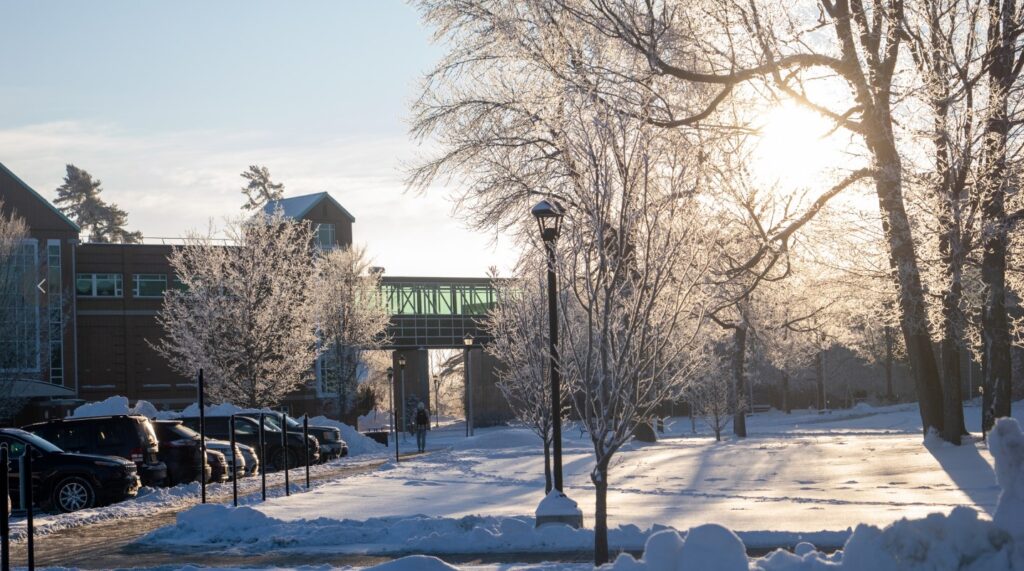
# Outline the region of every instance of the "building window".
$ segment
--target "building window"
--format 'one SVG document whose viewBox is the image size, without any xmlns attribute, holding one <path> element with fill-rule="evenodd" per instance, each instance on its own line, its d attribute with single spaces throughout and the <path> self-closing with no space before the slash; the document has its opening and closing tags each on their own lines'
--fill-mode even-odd
<svg viewBox="0 0 1024 571">
<path fill-rule="evenodd" d="M 54 384 L 63 385 L 64 375 L 63 343 L 64 323 L 64 308 L 61 251 L 61 245 L 59 240 L 48 240 L 47 245 L 47 293 L 49 322 L 48 333 L 50 364 L 50 382 Z"/>
<path fill-rule="evenodd" d="M 167 287 L 167 277 L 163 274 L 133 274 L 133 296 L 137 298 L 162 298 Z"/>
<path fill-rule="evenodd" d="M 40 297 L 36 282 L 38 282 L 38 253 L 36 240 L 24 241 L 12 254 L 9 260 L 0 260 L 0 293 L 0 370 L 27 372 L 40 370 L 40 330 Z"/>
<path fill-rule="evenodd" d="M 81 273 L 77 275 L 76 285 L 77 295 L 81 297 L 123 297 L 123 288 L 122 275 L 117 273 L 91 274 L 85 273 Z"/>
<path fill-rule="evenodd" d="M 328 251 L 335 248 L 335 226 L 332 224 L 322 223 L 316 225 L 317 243 L 318 247 L 322 250 Z"/>
</svg>

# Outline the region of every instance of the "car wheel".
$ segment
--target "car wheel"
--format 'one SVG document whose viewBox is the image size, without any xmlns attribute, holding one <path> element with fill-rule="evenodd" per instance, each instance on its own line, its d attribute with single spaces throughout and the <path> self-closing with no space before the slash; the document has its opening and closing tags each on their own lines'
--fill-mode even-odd
<svg viewBox="0 0 1024 571">
<path fill-rule="evenodd" d="M 70 477 L 63 480 L 54 488 L 53 497 L 53 505 L 61 512 L 67 513 L 93 507 L 95 503 L 96 496 L 92 486 L 89 482 L 79 477 Z"/>
<path fill-rule="evenodd" d="M 289 469 L 297 467 L 298 463 L 294 453 L 290 450 L 278 448 L 271 457 L 271 468 L 276 471 L 284 469 L 286 462 Z"/>
</svg>

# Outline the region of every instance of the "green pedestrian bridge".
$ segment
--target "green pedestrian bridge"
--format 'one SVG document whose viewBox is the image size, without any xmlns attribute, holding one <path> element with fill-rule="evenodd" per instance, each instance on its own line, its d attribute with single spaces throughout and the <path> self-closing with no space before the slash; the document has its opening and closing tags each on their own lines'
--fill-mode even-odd
<svg viewBox="0 0 1024 571">
<path fill-rule="evenodd" d="M 384 276 L 381 283 L 381 291 L 391 316 L 388 332 L 389 342 L 387 349 L 428 349 L 463 348 L 466 334 L 472 335 L 476 344 L 486 344 L 492 340 L 484 325 L 487 313 L 497 300 L 497 293 L 490 278 L 395 277 Z"/>
</svg>

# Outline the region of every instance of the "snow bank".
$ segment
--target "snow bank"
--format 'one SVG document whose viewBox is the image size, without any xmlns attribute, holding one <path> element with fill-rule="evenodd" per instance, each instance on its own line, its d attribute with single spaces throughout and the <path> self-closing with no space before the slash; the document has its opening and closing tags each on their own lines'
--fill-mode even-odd
<svg viewBox="0 0 1024 571">
<path fill-rule="evenodd" d="M 433 553 L 438 554 L 518 553 L 537 552 L 553 553 L 588 551 L 593 548 L 594 535 L 592 529 L 574 529 L 566 525 L 549 524 L 538 530 L 532 517 L 469 516 L 458 518 L 431 517 L 425 515 L 381 517 L 364 520 L 321 518 L 285 521 L 268 515 L 256 508 L 208 504 L 197 506 L 178 514 L 176 524 L 155 531 L 138 541 L 143 544 L 169 548 L 238 549 L 248 553 L 259 553 L 285 548 L 297 552 L 367 554 Z M 715 553 L 729 552 L 743 554 L 745 545 L 762 548 L 811 541 L 821 545 L 840 546 L 849 536 L 849 532 L 826 532 L 803 534 L 784 532 L 741 532 L 737 535 L 720 526 L 703 526 L 688 532 L 696 538 L 681 554 L 688 561 L 705 561 Z M 685 535 L 659 525 L 645 531 L 634 525 L 623 525 L 608 531 L 612 551 L 637 551 L 664 543 L 662 561 L 674 561 L 680 550 L 669 548 L 670 544 L 677 543 L 681 546 Z M 642 569 L 660 569 L 664 567 L 644 567 L 646 563 L 633 561 Z M 735 555 L 722 561 L 740 561 Z M 633 568 L 616 566 L 616 571 Z M 695 569 L 720 569 L 699 566 Z"/>
<path fill-rule="evenodd" d="M 72 412 L 71 417 L 76 418 L 117 415 L 141 415 L 151 418 L 155 418 L 160 414 L 154 405 L 144 400 L 137 401 L 134 407 L 129 406 L 129 400 L 122 396 L 112 396 L 102 401 L 87 403 L 78 407 Z"/>
<path fill-rule="evenodd" d="M 333 427 L 340 430 L 342 439 L 348 444 L 350 456 L 372 453 L 381 452 L 385 450 L 386 446 L 362 434 L 349 425 L 323 416 L 319 416 L 309 419 L 310 426 L 320 426 Z"/>
<path fill-rule="evenodd" d="M 390 429 L 391 423 L 391 415 L 387 412 L 378 410 L 374 410 L 364 415 L 359 416 L 357 420 L 357 425 L 359 430 L 366 431 L 385 430 Z"/>
<path fill-rule="evenodd" d="M 179 547 L 230 547 L 251 552 L 261 552 L 283 548 L 344 553 L 478 553 L 557 552 L 587 550 L 593 547 L 593 531 L 555 524 L 547 525 L 541 530 L 536 529 L 533 518 L 468 516 L 456 519 L 424 516 L 373 518 L 363 521 L 322 518 L 287 522 L 270 517 L 256 509 L 208 504 L 196 506 L 177 515 L 177 524 L 157 530 L 140 540 L 144 544 Z M 635 549 L 642 545 L 648 533 L 628 524 L 610 531 L 610 543 L 618 548 Z"/>
<path fill-rule="evenodd" d="M 1001 492 L 993 519 L 994 523 L 1014 538 L 1016 547 L 1013 556 L 1014 566 L 1018 569 L 1024 569 L 1024 434 L 1017 420 L 1010 418 L 1002 418 L 997 421 L 989 436 L 989 449 L 994 458 L 996 475 Z"/>
<path fill-rule="evenodd" d="M 1011 558 L 1014 550 L 1014 538 L 991 522 L 979 519 L 976 510 L 958 506 L 949 515 L 933 514 L 923 519 L 899 521 L 883 529 L 874 526 L 860 525 L 853 532 L 842 551 L 831 554 L 822 553 L 807 543 L 800 543 L 793 552 L 778 550 L 762 558 L 747 562 L 745 544 L 739 537 L 723 527 L 712 524 L 697 527 L 684 534 L 669 530 L 651 535 L 646 544 L 643 557 L 638 561 L 629 555 L 621 555 L 614 563 L 601 568 L 607 571 L 666 571 L 698 569 L 713 569 L 717 571 L 744 571 L 748 569 L 760 571 L 818 571 L 829 569 L 848 571 L 1021 571 L 1022 567 L 1015 565 Z"/>
<path fill-rule="evenodd" d="M 223 403 L 221 404 L 205 406 L 205 414 L 211 416 L 228 416 L 234 414 L 239 414 L 247 412 L 261 412 L 255 409 L 244 409 L 233 404 L 229 403 Z M 180 417 L 194 417 L 199 416 L 199 407 L 197 403 L 192 403 L 180 412 Z M 266 409 L 265 412 L 271 412 L 270 409 Z"/>
</svg>

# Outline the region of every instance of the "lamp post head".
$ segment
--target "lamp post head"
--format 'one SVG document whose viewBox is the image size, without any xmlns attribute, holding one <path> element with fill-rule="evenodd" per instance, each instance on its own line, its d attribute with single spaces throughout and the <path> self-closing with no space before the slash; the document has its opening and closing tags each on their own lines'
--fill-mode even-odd
<svg viewBox="0 0 1024 571">
<path fill-rule="evenodd" d="M 558 238 L 563 214 L 562 208 L 556 203 L 546 200 L 542 200 L 531 209 L 531 213 L 537 220 L 542 239 L 546 242 L 552 241 Z"/>
<path fill-rule="evenodd" d="M 393 368 L 392 367 L 388 367 L 386 372 L 387 372 L 388 377 L 392 377 L 394 372 Z"/>
<path fill-rule="evenodd" d="M 404 355 L 399 357 L 398 362 L 400 368 L 403 369 L 406 367 L 406 359 Z"/>
<path fill-rule="evenodd" d="M 474 342 L 474 337 L 470 334 L 468 334 L 463 338 L 464 346 L 468 348 L 473 346 Z"/>
</svg>

